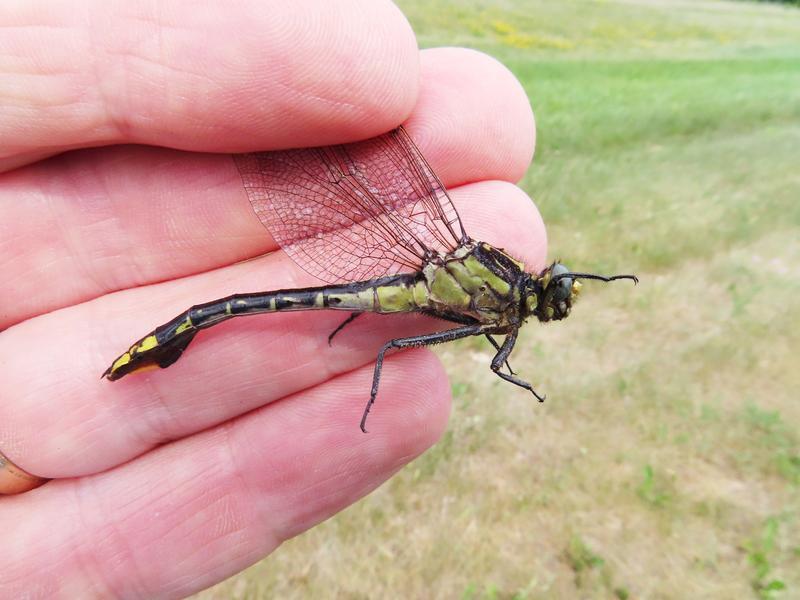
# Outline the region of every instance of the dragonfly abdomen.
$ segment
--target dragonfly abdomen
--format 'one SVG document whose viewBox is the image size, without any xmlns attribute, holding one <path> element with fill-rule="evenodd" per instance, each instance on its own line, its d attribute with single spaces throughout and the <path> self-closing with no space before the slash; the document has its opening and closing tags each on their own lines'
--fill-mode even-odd
<svg viewBox="0 0 800 600">
<path fill-rule="evenodd" d="M 375 312 L 379 313 L 412 312 L 427 308 L 428 291 L 424 281 L 418 274 L 404 274 L 367 281 L 333 286 L 286 290 L 258 293 L 238 294 L 192 307 L 170 321 L 160 326 L 136 342 L 124 353 L 116 359 L 103 375 L 110 380 L 116 380 L 130 373 L 151 368 L 166 368 L 178 359 L 199 330 L 207 328 L 233 317 L 263 313 L 306 310 L 327 309 L 355 312 Z"/>
</svg>

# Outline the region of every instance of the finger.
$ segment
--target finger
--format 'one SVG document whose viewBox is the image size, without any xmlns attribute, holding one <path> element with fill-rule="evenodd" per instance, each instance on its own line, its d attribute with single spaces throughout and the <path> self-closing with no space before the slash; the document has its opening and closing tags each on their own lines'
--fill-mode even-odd
<svg viewBox="0 0 800 600">
<path fill-rule="evenodd" d="M 417 103 L 406 125 L 443 182 L 451 186 L 476 181 L 494 179 L 516 182 L 520 180 L 531 162 L 535 144 L 535 124 L 529 100 L 519 81 L 509 70 L 495 59 L 483 53 L 462 48 L 440 48 L 423 51 L 422 56 L 422 83 Z"/>
<path fill-rule="evenodd" d="M 30 494 L 4 499 L 0 505 L 0 525 L 13 533 L 4 546 L 3 598 L 32 594 L 31 590 L 71 590 L 79 595 L 86 589 L 100 596 L 182 597 L 232 575 L 270 552 L 283 541 L 323 521 L 371 491 L 438 439 L 448 419 L 449 390 L 437 359 L 425 350 L 413 350 L 387 359 L 378 402 L 369 422 L 370 434 L 359 431 L 363 392 L 373 376 L 369 367 L 338 377 L 326 384 L 244 416 L 235 421 L 160 448 L 139 459 L 108 472 L 80 480 L 52 482 Z"/>
<path fill-rule="evenodd" d="M 74 148 L 131 142 L 194 150 L 228 152 L 246 150 L 257 139 L 263 149 L 323 144 L 369 137 L 392 127 L 410 113 L 416 98 L 418 79 L 418 56 L 413 32 L 399 10 L 389 1 L 361 0 L 287 2 L 256 0 L 231 4 L 170 3 L 168 10 L 154 11 L 148 2 L 119 3 L 89 2 L 77 11 L 73 5 L 39 2 L 11 4 L 3 9 L 4 36 L 0 37 L 0 52 L 4 57 L 4 72 L 0 72 L 0 105 L 9 108 L 0 113 L 0 170 L 28 159 Z"/>
<path fill-rule="evenodd" d="M 434 329 L 426 320 L 381 315 L 353 325 L 355 333 L 344 333 L 331 348 L 326 337 L 346 315 L 340 312 L 281 313 L 230 321 L 202 333 L 178 363 L 166 371 L 136 374 L 114 383 L 99 380 L 99 375 L 118 354 L 146 332 L 194 304 L 238 292 L 308 286 L 310 277 L 299 271 L 282 252 L 182 280 L 133 289 L 28 320 L 0 334 L 0 362 L 5 368 L 0 384 L 0 446 L 5 454 L 21 467 L 40 476 L 61 477 L 96 472 L 125 461 L 161 443 L 195 432 L 374 360 L 379 345 L 392 338 Z M 516 257 L 528 260 L 529 270 L 538 270 L 545 260 L 546 246 L 543 224 L 530 199 L 514 185 L 500 182 L 482 182 L 453 189 L 453 196 L 470 232 L 477 238 L 506 247 Z"/>
<path fill-rule="evenodd" d="M 117 290 L 201 272 L 275 249 L 275 244 L 255 216 L 242 189 L 241 180 L 229 157 L 131 146 L 71 153 L 0 177 L 0 280 L 6 282 L 5 309 L 0 315 L 0 328 L 33 316 Z M 422 53 L 423 75 L 419 106 L 409 123 L 409 131 L 447 186 L 484 179 L 516 181 L 530 162 L 533 145 L 533 119 L 526 97 L 515 77 L 497 62 L 477 52 L 457 49 L 442 49 Z"/>
</svg>

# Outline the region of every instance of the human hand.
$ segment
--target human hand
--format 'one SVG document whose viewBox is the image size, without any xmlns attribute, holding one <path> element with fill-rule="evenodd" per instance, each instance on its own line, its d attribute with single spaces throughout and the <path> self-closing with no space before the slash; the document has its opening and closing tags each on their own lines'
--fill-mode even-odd
<svg viewBox="0 0 800 600">
<path fill-rule="evenodd" d="M 283 541 L 324 520 L 368 493 L 437 440 L 447 421 L 450 391 L 438 360 L 425 349 L 389 356 L 367 436 L 357 428 L 371 381 L 374 354 L 384 340 L 432 328 L 424 319 L 367 316 L 328 348 L 327 336 L 343 317 L 341 313 L 285 313 L 234 321 L 203 333 L 176 366 L 111 383 L 98 379 L 108 363 L 134 340 L 190 305 L 232 293 L 308 285 L 308 278 L 280 251 L 276 247 L 253 213 L 231 158 L 220 153 L 337 143 L 378 135 L 402 122 L 450 191 L 470 235 L 510 249 L 534 269 L 543 266 L 546 245 L 542 222 L 528 198 L 514 184 L 530 161 L 534 138 L 532 115 L 521 87 L 503 67 L 481 54 L 456 48 L 418 52 L 409 26 L 391 3 L 372 0 L 363 2 L 249 3 L 203 8 L 188 4 L 154 16 L 140 4 L 126 5 L 126 12 L 98 3 L 80 11 L 37 3 L 1 8 L 3 70 L 0 80 L 0 222 L 0 447 L 0 451 L 23 469 L 54 480 L 30 492 L 0 499 L 0 524 L 8 534 L 0 596 L 45 596 L 59 590 L 119 596 L 182 596 L 218 582 L 266 555 Z"/>
</svg>

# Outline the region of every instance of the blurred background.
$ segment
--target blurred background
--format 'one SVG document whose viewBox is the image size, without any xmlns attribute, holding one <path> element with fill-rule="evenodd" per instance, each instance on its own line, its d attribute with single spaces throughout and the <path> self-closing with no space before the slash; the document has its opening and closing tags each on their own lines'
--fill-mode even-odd
<svg viewBox="0 0 800 600">
<path fill-rule="evenodd" d="M 323 525 L 285 544 L 271 557 L 198 598 L 344 597 L 472 598 L 800 598 L 800 5 L 789 3 L 648 0 L 400 0 L 423 46 L 458 45 L 480 49 L 500 59 L 523 81 L 537 117 L 536 159 L 521 185 L 536 200 L 548 226 L 551 254 L 584 271 L 638 273 L 641 285 L 590 286 L 572 317 L 555 327 L 524 327 L 512 362 L 551 398 L 542 406 L 492 375 L 486 367 L 494 351 L 477 338 L 438 349 L 451 376 L 455 407 L 443 440 L 369 497 Z"/>
</svg>

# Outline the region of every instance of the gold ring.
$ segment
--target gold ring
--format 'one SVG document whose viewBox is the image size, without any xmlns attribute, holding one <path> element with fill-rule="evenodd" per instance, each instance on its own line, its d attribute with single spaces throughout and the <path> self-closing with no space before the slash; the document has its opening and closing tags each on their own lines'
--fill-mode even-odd
<svg viewBox="0 0 800 600">
<path fill-rule="evenodd" d="M 17 494 L 29 491 L 46 483 L 49 479 L 38 477 L 27 472 L 15 464 L 0 452 L 0 495 L 6 495 Z"/>
</svg>

